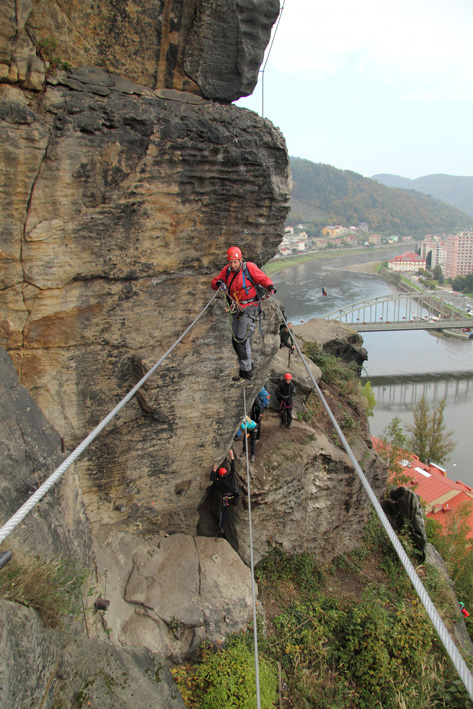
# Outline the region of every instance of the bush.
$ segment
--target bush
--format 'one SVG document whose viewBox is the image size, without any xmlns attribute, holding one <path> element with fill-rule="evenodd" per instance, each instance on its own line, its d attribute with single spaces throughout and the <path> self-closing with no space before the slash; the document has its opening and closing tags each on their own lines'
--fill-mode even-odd
<svg viewBox="0 0 473 709">
<path fill-rule="evenodd" d="M 289 581 L 295 586 L 304 591 L 316 590 L 319 586 L 323 577 L 322 573 L 313 556 L 305 553 L 290 555 L 278 547 L 274 547 L 266 557 L 259 562 L 255 569 L 255 578 L 257 582 L 271 587 L 278 586 L 280 583 Z"/>
<path fill-rule="evenodd" d="M 354 380 L 358 378 L 360 373 L 360 367 L 354 362 L 346 363 L 338 357 L 323 352 L 317 343 L 309 343 L 304 348 L 304 352 L 322 371 L 322 380 L 327 383 L 339 386 L 345 382 Z"/>
<path fill-rule="evenodd" d="M 216 650 L 208 643 L 203 645 L 201 662 L 193 667 L 183 666 L 173 669 L 172 673 L 187 707 L 194 709 L 221 709 L 225 708 L 244 709 L 253 709 L 256 705 L 256 677 L 254 653 L 240 634 L 229 639 L 226 648 Z M 260 654 L 259 659 L 260 700 L 262 709 L 273 709 L 277 699 L 277 673 L 268 660 Z"/>
</svg>

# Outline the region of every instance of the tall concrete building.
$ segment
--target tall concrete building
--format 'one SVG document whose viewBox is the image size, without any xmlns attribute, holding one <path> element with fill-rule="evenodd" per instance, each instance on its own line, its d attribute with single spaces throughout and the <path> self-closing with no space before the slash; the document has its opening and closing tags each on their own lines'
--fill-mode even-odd
<svg viewBox="0 0 473 709">
<path fill-rule="evenodd" d="M 447 251 L 445 273 L 447 277 L 455 278 L 458 275 L 465 275 L 473 273 L 473 229 L 466 231 L 458 231 L 454 234 L 447 236 Z"/>
<path fill-rule="evenodd" d="M 431 252 L 431 257 L 430 268 L 435 268 L 435 266 L 440 265 L 444 274 L 445 274 L 445 270 L 447 255 L 447 248 L 445 239 L 438 237 L 426 237 L 425 239 L 418 242 L 421 256 L 427 259 L 428 254 Z"/>
</svg>

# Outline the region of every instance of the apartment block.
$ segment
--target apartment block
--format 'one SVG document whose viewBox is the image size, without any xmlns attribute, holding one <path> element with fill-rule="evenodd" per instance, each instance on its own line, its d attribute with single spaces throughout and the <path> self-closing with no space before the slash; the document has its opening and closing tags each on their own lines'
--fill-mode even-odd
<svg viewBox="0 0 473 709">
<path fill-rule="evenodd" d="M 466 231 L 458 231 L 451 235 L 447 235 L 447 248 L 445 274 L 448 277 L 454 278 L 458 275 L 467 275 L 473 272 L 473 229 Z"/>
</svg>

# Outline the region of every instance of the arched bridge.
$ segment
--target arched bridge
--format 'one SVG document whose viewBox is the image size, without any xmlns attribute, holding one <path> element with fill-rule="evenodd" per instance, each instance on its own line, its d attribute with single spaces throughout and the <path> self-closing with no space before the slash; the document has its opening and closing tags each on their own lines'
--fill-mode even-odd
<svg viewBox="0 0 473 709">
<path fill-rule="evenodd" d="M 473 335 L 473 317 L 464 312 L 462 298 L 455 298 L 450 294 L 435 295 L 424 292 L 411 292 L 381 296 L 367 300 L 360 301 L 347 307 L 336 310 L 324 316 L 327 319 L 344 322 L 357 331 L 362 332 L 398 330 L 440 329 L 458 329 L 467 331 L 471 328 Z"/>
</svg>

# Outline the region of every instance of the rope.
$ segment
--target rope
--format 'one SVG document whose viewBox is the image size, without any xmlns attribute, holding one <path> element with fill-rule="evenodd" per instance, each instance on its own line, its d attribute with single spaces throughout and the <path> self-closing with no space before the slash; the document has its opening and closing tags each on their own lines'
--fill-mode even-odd
<svg viewBox="0 0 473 709">
<path fill-rule="evenodd" d="M 7 537 L 59 479 L 62 475 L 118 413 L 130 400 L 157 369 L 160 365 L 176 347 L 202 316 L 217 295 L 218 290 L 199 314 L 190 325 L 167 351 L 117 405 L 76 448 L 50 476 L 20 508 L 0 529 L 0 543 Z"/>
<path fill-rule="evenodd" d="M 254 575 L 254 562 L 253 545 L 252 526 L 251 503 L 250 481 L 248 451 L 249 453 L 249 442 L 246 440 L 246 465 L 247 487 L 247 499 L 249 519 L 249 533 L 250 555 L 250 562 L 252 589 L 253 626 L 255 665 L 256 691 L 257 709 L 261 708 L 260 697 L 259 666 L 258 641 L 257 627 L 256 606 L 256 592 L 255 594 L 256 585 Z M 243 387 L 244 416 L 245 421 L 247 413 L 246 396 L 246 389 Z"/>
<path fill-rule="evenodd" d="M 293 342 L 319 397 L 322 402 L 345 449 L 391 542 L 437 632 L 471 699 L 473 700 L 473 677 L 450 635 L 440 616 L 393 529 L 349 445 L 328 404 L 311 372 L 295 338 Z M 287 322 L 274 295 L 271 294 L 282 319 L 287 327 Z"/>
<path fill-rule="evenodd" d="M 264 77 L 265 71 L 277 33 L 285 5 L 285 0 L 283 0 L 283 3 L 280 9 L 275 29 L 267 55 L 263 67 L 259 72 L 262 78 L 262 116 L 264 119 Z"/>
</svg>

